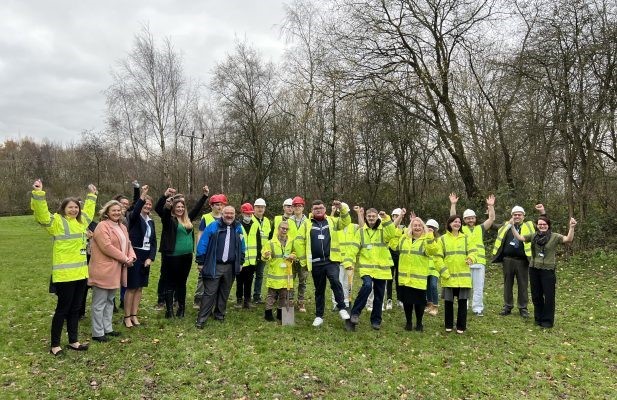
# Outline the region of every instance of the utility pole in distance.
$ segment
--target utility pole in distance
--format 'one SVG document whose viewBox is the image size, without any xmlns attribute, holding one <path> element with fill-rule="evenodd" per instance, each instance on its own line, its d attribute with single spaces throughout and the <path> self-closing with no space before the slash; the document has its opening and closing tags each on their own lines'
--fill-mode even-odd
<svg viewBox="0 0 617 400">
<path fill-rule="evenodd" d="M 195 139 L 203 140 L 204 136 L 203 129 L 201 137 L 195 135 L 195 130 L 192 131 L 190 135 L 185 135 L 182 130 L 179 136 L 188 137 L 190 140 L 190 144 L 189 165 L 188 188 L 188 194 L 191 195 L 193 194 L 194 170 L 194 143 Z"/>
</svg>

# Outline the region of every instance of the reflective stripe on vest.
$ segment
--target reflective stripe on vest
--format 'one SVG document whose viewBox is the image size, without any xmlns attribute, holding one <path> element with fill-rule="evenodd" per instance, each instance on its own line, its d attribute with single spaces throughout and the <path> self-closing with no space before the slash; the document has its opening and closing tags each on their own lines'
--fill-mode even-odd
<svg viewBox="0 0 617 400">
<path fill-rule="evenodd" d="M 83 262 L 70 263 L 64 264 L 60 264 L 52 266 L 52 269 L 55 270 L 65 269 L 80 268 L 84 266 L 87 266 L 87 261 L 83 261 Z"/>
<path fill-rule="evenodd" d="M 426 279 L 427 277 L 426 275 L 422 275 L 416 274 L 400 272 L 399 270 L 399 276 L 402 277 L 408 277 L 418 279 Z"/>
</svg>

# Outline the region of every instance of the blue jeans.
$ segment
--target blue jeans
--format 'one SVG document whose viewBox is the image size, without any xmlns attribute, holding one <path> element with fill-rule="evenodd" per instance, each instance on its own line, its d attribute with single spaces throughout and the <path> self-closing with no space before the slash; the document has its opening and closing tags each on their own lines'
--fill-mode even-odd
<svg viewBox="0 0 617 400">
<path fill-rule="evenodd" d="M 255 278 L 254 283 L 253 300 L 255 302 L 262 300 L 262 287 L 265 262 L 260 260 L 256 262 L 255 269 Z"/>
<path fill-rule="evenodd" d="M 438 306 L 438 302 L 439 298 L 437 286 L 438 282 L 438 277 L 430 275 L 427 278 L 427 302 L 431 303 Z"/>
<path fill-rule="evenodd" d="M 351 311 L 351 315 L 360 315 L 362 310 L 366 305 L 369 296 L 372 290 L 374 291 L 373 309 L 370 318 L 371 324 L 381 324 L 382 318 L 382 307 L 386 283 L 386 280 L 382 279 L 375 279 L 367 275 L 361 277 L 362 281 L 362 285 L 356 298 Z"/>
<path fill-rule="evenodd" d="M 326 279 L 330 282 L 330 286 L 334 294 L 337 307 L 340 311 L 345 308 L 343 288 L 339 280 L 339 263 L 333 262 L 329 262 L 328 264 L 317 266 L 313 265 L 311 273 L 314 282 L 315 290 L 316 316 L 323 318 L 325 306 L 325 299 Z"/>
</svg>

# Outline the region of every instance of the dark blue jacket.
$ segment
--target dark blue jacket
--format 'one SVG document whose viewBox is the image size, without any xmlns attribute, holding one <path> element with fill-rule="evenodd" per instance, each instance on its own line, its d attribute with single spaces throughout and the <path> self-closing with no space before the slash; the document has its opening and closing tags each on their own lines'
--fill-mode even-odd
<svg viewBox="0 0 617 400">
<path fill-rule="evenodd" d="M 127 213 L 129 227 L 128 230 L 130 241 L 133 247 L 142 247 L 145 234 L 147 230 L 147 225 L 143 218 L 140 216 L 143 206 L 145 205 L 145 201 L 139 198 L 134 204 L 133 210 Z M 149 259 L 153 261 L 155 260 L 157 245 L 157 241 L 154 222 L 152 219 L 148 221 L 151 230 L 150 237 L 150 248 Z"/>
<path fill-rule="evenodd" d="M 216 274 L 216 260 L 218 236 L 221 232 L 226 232 L 227 228 L 222 218 L 211 223 L 206 227 L 201 236 L 197 246 L 196 257 L 196 261 L 198 265 L 203 265 L 201 272 L 202 277 L 207 278 L 214 278 Z M 231 226 L 236 236 L 235 241 L 236 245 L 234 251 L 234 273 L 238 275 L 245 260 L 246 244 L 243 235 L 243 230 L 241 225 L 238 221 L 234 221 Z"/>
</svg>

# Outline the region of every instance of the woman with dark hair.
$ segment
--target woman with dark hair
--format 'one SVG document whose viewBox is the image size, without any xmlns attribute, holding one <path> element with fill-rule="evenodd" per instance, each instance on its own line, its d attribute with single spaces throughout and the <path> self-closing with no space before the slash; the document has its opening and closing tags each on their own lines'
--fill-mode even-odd
<svg viewBox="0 0 617 400">
<path fill-rule="evenodd" d="M 161 218 L 162 228 L 160 247 L 161 259 L 161 273 L 165 278 L 166 287 L 165 292 L 165 301 L 166 309 L 165 318 L 173 318 L 173 311 L 174 291 L 178 302 L 177 317 L 185 317 L 186 283 L 192 263 L 194 248 L 194 229 L 191 221 L 197 217 L 208 197 L 209 189 L 204 185 L 202 196 L 190 212 L 187 212 L 184 196 L 176 193 L 176 189 L 168 188 L 158 201 L 154 209 Z"/>
<path fill-rule="evenodd" d="M 153 205 L 153 201 L 151 197 L 147 195 L 149 189 L 147 185 L 142 185 L 140 196 L 136 202 L 132 211 L 128 213 L 129 231 L 129 237 L 136 255 L 136 260 L 132 268 L 127 269 L 127 289 L 124 298 L 124 325 L 128 328 L 139 325 L 140 323 L 137 317 L 142 294 L 142 288 L 148 286 L 150 270 L 150 266 L 155 259 L 157 246 L 154 222 L 150 217 L 150 213 Z"/>
<path fill-rule="evenodd" d="M 117 289 L 126 284 L 126 267 L 132 267 L 136 257 L 130 242 L 127 229 L 122 222 L 122 204 L 115 200 L 109 200 L 100 211 L 100 221 L 96 227 L 91 243 L 92 253 L 89 268 L 89 284 L 92 288 L 92 305 L 91 309 L 92 331 L 92 339 L 101 342 L 107 342 L 109 336 L 116 336 L 120 334 L 114 331 L 112 326 L 113 302 Z"/>
<path fill-rule="evenodd" d="M 475 254 L 477 250 L 469 244 L 468 237 L 460 231 L 462 224 L 462 218 L 457 215 L 451 215 L 447 221 L 447 232 L 439 238 L 441 244 L 444 257 L 444 263 L 448 270 L 450 275 L 441 275 L 442 296 L 444 303 L 444 312 L 445 328 L 446 332 L 452 332 L 454 324 L 454 297 L 457 297 L 458 308 L 457 312 L 456 329 L 457 333 L 462 334 L 466 330 L 467 310 L 467 300 L 471 292 L 471 272 L 470 265 L 474 263 L 476 259 Z"/>
<path fill-rule="evenodd" d="M 533 234 L 521 236 L 514 228 L 513 220 L 510 220 L 512 234 L 522 242 L 531 242 L 532 256 L 532 261 L 529 270 L 529 281 L 531 288 L 532 301 L 534 305 L 534 314 L 535 324 L 544 328 L 552 328 L 554 324 L 555 307 L 556 265 L 556 248 L 559 243 L 571 243 L 574 238 L 574 230 L 577 222 L 574 218 L 570 218 L 569 225 L 569 230 L 567 236 L 551 232 L 551 222 L 549 218 L 545 216 L 541 216 L 536 220 L 537 231 Z"/>
<path fill-rule="evenodd" d="M 75 198 L 68 198 L 64 199 L 57 213 L 51 215 L 46 200 L 46 196 L 41 180 L 36 180 L 33 184 L 31 203 L 31 208 L 34 212 L 35 220 L 46 229 L 53 239 L 52 272 L 50 290 L 57 295 L 57 303 L 54 315 L 52 319 L 50 353 L 56 356 L 62 353 L 60 342 L 63 325 L 66 319 L 69 341 L 69 349 L 81 351 L 88 349 L 88 345 L 79 342 L 78 335 L 79 310 L 85 290 L 88 273 L 88 266 L 86 260 L 86 230 L 93 217 L 96 205 L 97 189 L 93 184 L 88 186 L 89 191 L 82 211 L 79 200 Z"/>
</svg>

